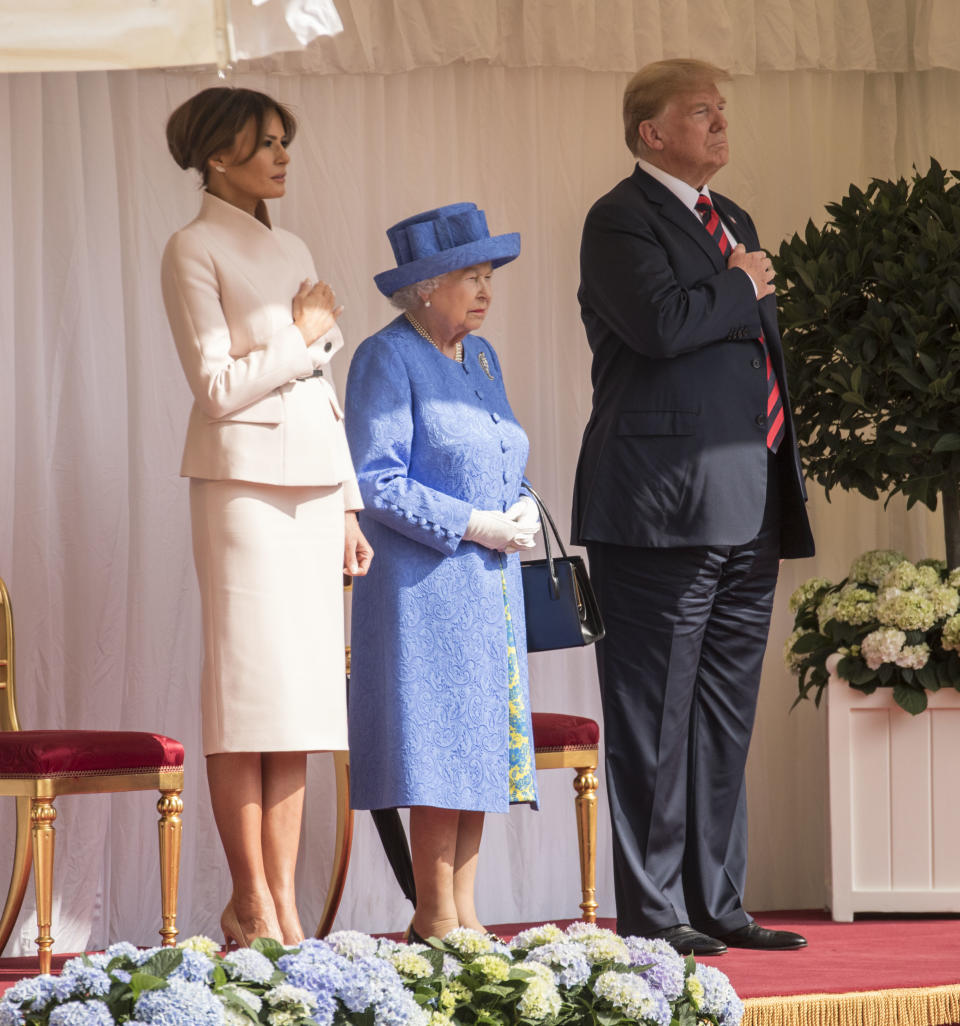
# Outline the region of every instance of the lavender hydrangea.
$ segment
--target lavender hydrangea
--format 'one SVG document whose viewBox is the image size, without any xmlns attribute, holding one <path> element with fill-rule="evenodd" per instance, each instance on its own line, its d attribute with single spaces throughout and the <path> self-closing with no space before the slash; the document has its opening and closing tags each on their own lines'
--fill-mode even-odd
<svg viewBox="0 0 960 1026">
<path fill-rule="evenodd" d="M 48 974 L 35 977 L 22 979 L 7 990 L 4 996 L 4 1001 L 25 1007 L 29 1011 L 38 1010 L 54 998 L 59 996 L 58 979 Z"/>
<path fill-rule="evenodd" d="M 630 964 L 637 966 L 650 966 L 642 972 L 643 978 L 654 988 L 662 992 L 669 1002 L 680 998 L 684 991 L 685 971 L 684 960 L 669 943 L 661 939 L 647 939 L 636 937 L 629 937 L 624 940 L 630 955 Z"/>
<path fill-rule="evenodd" d="M 223 1005 L 205 984 L 184 980 L 171 980 L 167 987 L 143 992 L 137 1000 L 134 1010 L 136 1017 L 150 1026 L 182 1026 L 185 1022 L 193 1026 L 225 1026 L 225 1015 Z"/>
<path fill-rule="evenodd" d="M 0 999 L 0 1026 L 24 1026 L 25 1020 L 21 1011 L 16 1005 L 9 1003 L 5 999 Z"/>
</svg>

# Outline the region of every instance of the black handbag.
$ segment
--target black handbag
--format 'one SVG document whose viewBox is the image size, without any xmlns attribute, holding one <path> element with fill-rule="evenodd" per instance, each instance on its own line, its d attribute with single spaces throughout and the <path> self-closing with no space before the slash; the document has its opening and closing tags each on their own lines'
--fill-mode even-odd
<svg viewBox="0 0 960 1026">
<path fill-rule="evenodd" d="M 539 495 L 528 485 L 526 490 L 537 504 L 540 514 L 546 558 L 521 562 L 528 653 L 588 645 L 600 640 L 605 633 L 597 602 L 582 557 L 567 555 L 553 519 Z M 551 546 L 551 531 L 560 550 L 560 556 L 554 556 Z"/>
</svg>

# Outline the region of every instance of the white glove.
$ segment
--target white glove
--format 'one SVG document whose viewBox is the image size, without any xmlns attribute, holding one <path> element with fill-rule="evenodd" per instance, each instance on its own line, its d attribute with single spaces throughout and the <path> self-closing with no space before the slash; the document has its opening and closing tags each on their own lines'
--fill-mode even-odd
<svg viewBox="0 0 960 1026">
<path fill-rule="evenodd" d="M 463 540 L 474 542 L 492 550 L 510 553 L 534 547 L 534 530 L 519 527 L 516 521 L 503 512 L 474 509 L 471 514 L 463 536 Z"/>
<path fill-rule="evenodd" d="M 511 506 L 507 509 L 506 514 L 521 528 L 531 531 L 535 534 L 541 528 L 539 509 L 535 501 L 527 495 L 523 495 Z"/>
</svg>

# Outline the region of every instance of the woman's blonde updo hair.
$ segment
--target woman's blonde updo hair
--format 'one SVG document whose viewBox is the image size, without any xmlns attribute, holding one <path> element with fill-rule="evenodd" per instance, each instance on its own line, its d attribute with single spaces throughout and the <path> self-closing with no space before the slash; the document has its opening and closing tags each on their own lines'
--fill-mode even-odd
<svg viewBox="0 0 960 1026">
<path fill-rule="evenodd" d="M 208 181 L 209 159 L 219 152 L 232 149 L 237 136 L 252 118 L 255 130 L 251 151 L 238 162 L 249 160 L 258 148 L 264 129 L 264 123 L 270 113 L 276 112 L 282 122 L 286 144 L 291 142 L 297 130 L 297 121 L 289 109 L 266 94 L 245 88 L 211 87 L 200 92 L 179 106 L 169 117 L 166 128 L 168 147 L 175 161 L 182 169 L 195 168 L 201 175 L 205 186 Z"/>
</svg>

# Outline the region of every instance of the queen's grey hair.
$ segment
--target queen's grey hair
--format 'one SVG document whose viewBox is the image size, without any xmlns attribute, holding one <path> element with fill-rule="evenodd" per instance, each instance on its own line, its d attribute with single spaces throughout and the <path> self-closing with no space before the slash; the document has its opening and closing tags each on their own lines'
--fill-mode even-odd
<svg viewBox="0 0 960 1026">
<path fill-rule="evenodd" d="M 390 303 L 395 307 L 406 312 L 412 311 L 418 307 L 426 296 L 435 291 L 440 285 L 442 275 L 425 279 L 402 288 L 393 293 L 389 298 Z"/>
</svg>

